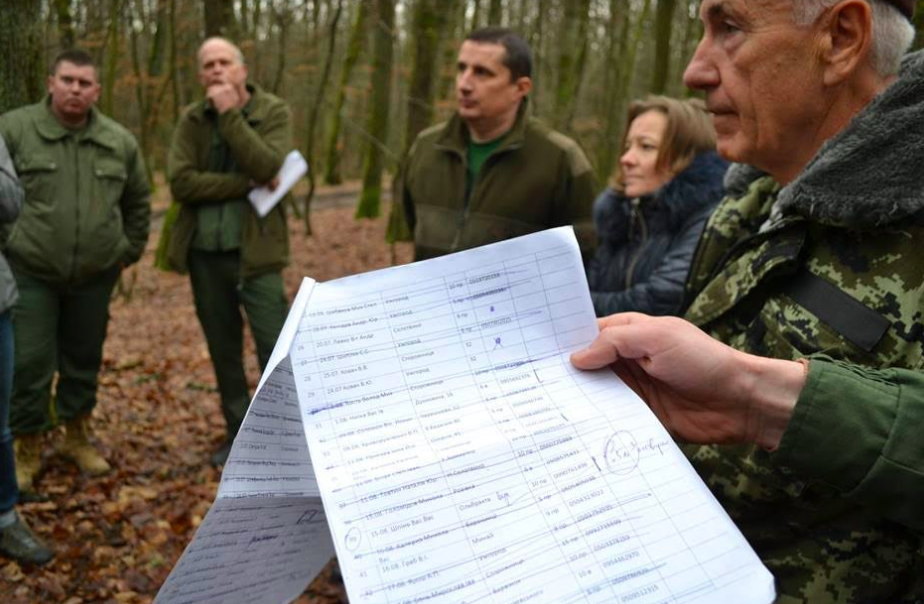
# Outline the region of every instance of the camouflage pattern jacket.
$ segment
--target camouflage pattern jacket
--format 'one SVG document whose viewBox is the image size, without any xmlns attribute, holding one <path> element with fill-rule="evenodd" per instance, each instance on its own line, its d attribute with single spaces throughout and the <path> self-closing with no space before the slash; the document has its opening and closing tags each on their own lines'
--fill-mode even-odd
<svg viewBox="0 0 924 604">
<path fill-rule="evenodd" d="M 692 447 L 688 452 L 694 465 L 775 576 L 781 604 L 924 603 L 924 394 L 905 388 L 906 398 L 891 396 L 889 388 L 901 389 L 903 383 L 873 369 L 922 371 L 924 361 L 924 145 L 924 54 L 908 56 L 900 79 L 865 108 L 842 132 L 828 141 L 795 181 L 782 188 L 768 177 L 733 168 L 726 180 L 729 194 L 711 218 L 695 255 L 688 286 L 691 301 L 686 317 L 720 340 L 749 353 L 788 359 L 820 354 L 854 366 L 814 360 L 805 398 L 815 394 L 830 400 L 807 411 L 812 403 L 800 400 L 795 417 L 780 449 L 775 454 L 751 447 Z M 889 412 L 885 401 L 897 401 Z"/>
</svg>

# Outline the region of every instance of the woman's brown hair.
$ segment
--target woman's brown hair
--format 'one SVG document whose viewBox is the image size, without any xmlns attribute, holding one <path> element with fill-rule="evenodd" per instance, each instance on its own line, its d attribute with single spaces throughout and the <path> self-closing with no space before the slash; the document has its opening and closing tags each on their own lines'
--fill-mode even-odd
<svg viewBox="0 0 924 604">
<path fill-rule="evenodd" d="M 668 169 L 673 177 L 688 167 L 695 157 L 700 153 L 715 149 L 716 137 L 712 122 L 703 102 L 698 99 L 680 100 L 662 96 L 650 96 L 644 100 L 633 101 L 629 106 L 625 130 L 623 134 L 621 149 L 625 149 L 630 124 L 640 115 L 653 110 L 661 112 L 667 119 L 664 135 L 658 149 L 657 168 Z M 620 192 L 624 191 L 621 162 L 618 158 L 610 182 L 610 187 Z"/>
</svg>

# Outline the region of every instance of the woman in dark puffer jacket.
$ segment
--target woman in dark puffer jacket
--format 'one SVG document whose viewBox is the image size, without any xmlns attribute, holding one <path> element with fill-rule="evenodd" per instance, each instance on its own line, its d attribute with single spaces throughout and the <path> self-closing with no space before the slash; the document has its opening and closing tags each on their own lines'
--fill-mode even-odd
<svg viewBox="0 0 924 604">
<path fill-rule="evenodd" d="M 596 200 L 593 215 L 600 244 L 588 267 L 587 276 L 596 313 L 600 317 L 619 312 L 635 311 L 653 315 L 678 314 L 682 303 L 685 283 L 694 252 L 706 221 L 723 194 L 722 180 L 728 164 L 715 153 L 715 136 L 710 117 L 700 100 L 679 100 L 662 97 L 650 97 L 630 104 L 623 152 L 609 186 Z"/>
</svg>

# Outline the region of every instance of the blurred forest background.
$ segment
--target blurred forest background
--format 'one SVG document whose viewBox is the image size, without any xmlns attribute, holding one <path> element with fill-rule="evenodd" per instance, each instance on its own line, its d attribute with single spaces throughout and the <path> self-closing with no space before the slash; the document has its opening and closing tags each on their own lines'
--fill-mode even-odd
<svg viewBox="0 0 924 604">
<path fill-rule="evenodd" d="M 528 40 L 534 51 L 533 113 L 580 141 L 603 183 L 615 160 L 627 100 L 651 93 L 685 95 L 681 75 L 701 33 L 696 0 L 3 0 L 0 17 L 0 112 L 40 98 L 48 62 L 60 49 L 76 45 L 92 52 L 101 66 L 102 110 L 130 128 L 140 140 L 151 172 L 164 170 L 171 131 L 183 106 L 201 97 L 196 77 L 195 50 L 206 35 L 223 35 L 237 42 L 245 54 L 252 80 L 288 100 L 294 111 L 296 144 L 310 160 L 314 184 L 337 184 L 348 179 L 364 179 L 359 215 L 376 216 L 382 174 L 392 172 L 415 133 L 452 113 L 455 55 L 467 31 L 493 23 L 514 28 Z M 924 30 L 924 10 L 919 10 L 917 27 Z"/>
<path fill-rule="evenodd" d="M 309 186 L 298 188 L 295 200 L 307 202 L 319 191 L 311 212 L 312 234 L 293 215 L 290 219 L 292 265 L 283 272 L 287 292 L 293 296 L 304 274 L 323 281 L 411 260 L 410 244 L 388 246 L 384 240 L 385 220 L 351 220 L 355 215 L 372 217 L 389 207 L 381 192 L 416 132 L 452 114 L 455 55 L 466 33 L 479 25 L 500 24 L 519 30 L 534 48 L 533 113 L 581 142 L 603 183 L 616 158 L 627 101 L 656 91 L 683 97 L 681 75 L 701 33 L 696 0 L 0 0 L 0 113 L 42 98 L 49 61 L 63 48 L 79 46 L 94 54 L 101 68 L 101 109 L 136 133 L 155 183 L 153 232 L 142 261 L 130 269 L 113 305 L 94 420 L 96 439 L 116 470 L 104 477 L 84 477 L 47 447 L 47 470 L 37 484 L 43 500 L 18 507 L 57 554 L 54 563 L 33 570 L 0 558 L 0 601 L 4 604 L 62 603 L 149 604 L 213 502 L 221 474 L 207 460 L 225 434 L 210 358 L 196 319 L 187 277 L 155 270 L 153 262 L 169 194 L 162 178 L 173 128 L 183 107 L 201 98 L 194 53 L 205 36 L 222 34 L 240 44 L 255 82 L 287 99 L 294 111 L 295 143 L 312 163 Z M 337 604 L 343 585 L 330 581 L 330 568 L 318 576 L 296 604 Z M 251 338 L 247 337 L 245 359 L 250 387 L 260 378 Z M 918 9 L 918 48 L 924 41 L 924 2 Z M 48 445 L 63 439 L 60 429 L 47 437 Z"/>
</svg>

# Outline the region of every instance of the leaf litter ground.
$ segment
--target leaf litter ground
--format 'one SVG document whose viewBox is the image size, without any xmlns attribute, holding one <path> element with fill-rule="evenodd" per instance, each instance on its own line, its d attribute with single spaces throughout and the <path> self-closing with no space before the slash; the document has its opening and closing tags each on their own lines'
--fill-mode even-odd
<svg viewBox="0 0 924 604">
<path fill-rule="evenodd" d="M 194 310 L 188 278 L 152 268 L 159 228 L 157 219 L 144 258 L 124 276 L 135 284 L 130 299 L 119 297 L 113 301 L 94 420 L 95 438 L 115 470 L 103 478 L 86 478 L 53 451 L 64 440 L 60 429 L 48 435 L 45 457 L 46 469 L 36 484 L 44 500 L 18 506 L 38 534 L 54 548 L 57 558 L 44 568 L 28 568 L 0 557 L 0 602 L 8 604 L 103 602 L 117 604 L 149 604 L 214 501 L 221 473 L 209 466 L 209 455 L 222 442 L 223 422 L 208 352 Z M 351 202 L 356 195 L 335 190 L 312 211 L 313 237 L 305 238 L 303 223 L 290 216 L 292 263 L 283 273 L 290 301 L 304 275 L 322 281 L 392 265 L 394 252 L 398 262 L 410 261 L 411 248 L 405 243 L 392 250 L 384 241 L 385 219 L 354 221 Z M 295 604 L 332 604 L 340 600 L 340 588 L 329 581 L 330 565 L 312 583 Z M 252 389 L 260 377 L 249 333 L 245 342 L 245 364 Z M 161 215 L 166 202 L 162 197 L 155 201 L 155 216 Z"/>
</svg>

